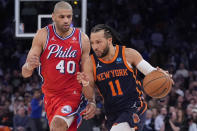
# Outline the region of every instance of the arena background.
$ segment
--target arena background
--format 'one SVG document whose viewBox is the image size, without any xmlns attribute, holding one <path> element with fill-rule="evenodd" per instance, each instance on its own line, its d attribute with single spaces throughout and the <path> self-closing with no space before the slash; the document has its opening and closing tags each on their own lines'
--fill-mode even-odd
<svg viewBox="0 0 197 131">
<path fill-rule="evenodd" d="M 161 116 L 160 111 L 162 107 L 166 108 L 168 112 L 165 116 L 165 123 L 170 119 L 182 131 L 197 131 L 197 129 L 190 130 L 197 122 L 197 14 L 197 0 L 86 0 L 67 0 L 72 4 L 74 11 L 74 16 L 73 25 L 79 27 L 89 35 L 90 30 L 94 25 L 104 23 L 109 25 L 116 29 L 120 34 L 122 39 L 122 44 L 135 49 L 139 51 L 145 59 L 155 66 L 158 66 L 169 71 L 173 76 L 175 83 L 169 95 L 162 99 L 153 99 L 143 94 L 147 101 L 149 110 L 147 114 L 147 119 L 144 131 L 154 131 L 158 123 L 157 118 Z M 0 130 L 6 130 L 13 129 L 21 131 L 26 128 L 29 131 L 31 126 L 31 102 L 33 98 L 34 89 L 38 89 L 42 86 L 36 70 L 31 78 L 25 79 L 21 78 L 21 66 L 24 64 L 28 50 L 30 49 L 33 35 L 39 27 L 42 27 L 51 22 L 50 17 L 55 1 L 49 0 L 34 0 L 33 2 L 30 0 L 0 0 L 0 126 Z M 97 95 L 97 110 L 95 118 L 88 121 L 84 121 L 79 131 L 105 131 L 103 103 L 100 97 Z M 43 131 L 48 131 L 47 122 L 44 109 L 40 118 Z M 87 8 L 82 9 L 83 5 Z M 143 75 L 139 76 L 142 80 Z M 20 6 L 16 3 L 20 2 Z M 175 111 L 175 114 L 170 114 Z M 40 25 L 38 21 L 40 19 Z"/>
</svg>

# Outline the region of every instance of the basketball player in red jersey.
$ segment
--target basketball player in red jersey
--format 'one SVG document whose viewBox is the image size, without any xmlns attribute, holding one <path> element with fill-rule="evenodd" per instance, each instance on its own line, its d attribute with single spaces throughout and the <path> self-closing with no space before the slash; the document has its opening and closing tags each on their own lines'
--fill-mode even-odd
<svg viewBox="0 0 197 131">
<path fill-rule="evenodd" d="M 44 102 L 48 120 L 49 120 L 50 131 L 77 131 L 77 114 L 75 113 L 80 112 L 79 106 L 81 103 L 81 99 L 82 91 L 88 101 L 88 104 L 85 109 L 84 119 L 91 119 L 94 115 L 95 109 L 94 90 L 87 83 L 83 83 L 83 90 L 82 85 L 78 83 L 77 78 L 77 72 L 82 71 L 88 73 L 87 66 L 84 65 L 90 65 L 90 55 L 89 57 L 90 47 L 89 38 L 83 33 L 78 29 L 70 27 L 72 21 L 72 17 L 73 13 L 71 5 L 67 2 L 61 1 L 56 4 L 53 11 L 52 15 L 52 19 L 54 23 L 45 27 L 38 31 L 33 40 L 32 46 L 28 54 L 26 62 L 22 68 L 22 74 L 24 78 L 31 76 L 35 68 L 39 67 L 39 73 L 43 81 L 42 90 L 44 94 Z"/>
<path fill-rule="evenodd" d="M 91 45 L 94 52 L 91 56 L 92 60 L 90 67 L 91 73 L 89 74 L 82 73 L 78 73 L 78 78 L 79 82 L 84 81 L 88 82 L 92 85 L 96 86 L 103 97 L 104 101 L 104 105 L 106 118 L 106 126 L 108 130 L 113 131 L 143 131 L 143 127 L 145 118 L 145 113 L 147 108 L 147 104 L 143 98 L 141 84 L 137 77 L 137 73 L 136 68 L 145 75 L 146 75 L 155 70 L 162 70 L 162 69 L 151 66 L 148 62 L 143 59 L 139 52 L 134 49 L 123 46 L 115 45 L 120 43 L 115 31 L 110 27 L 103 24 L 99 24 L 91 29 L 90 40 Z"/>
</svg>

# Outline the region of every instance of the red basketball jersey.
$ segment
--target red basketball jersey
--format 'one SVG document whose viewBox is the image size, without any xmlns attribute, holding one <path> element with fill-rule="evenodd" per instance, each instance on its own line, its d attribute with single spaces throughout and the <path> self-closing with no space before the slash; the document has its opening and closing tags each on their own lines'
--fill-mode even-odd
<svg viewBox="0 0 197 131">
<path fill-rule="evenodd" d="M 76 73 L 80 71 L 81 49 L 81 33 L 79 29 L 73 28 L 72 29 L 72 33 L 68 36 L 64 38 L 60 37 L 56 32 L 55 26 L 53 25 L 48 25 L 47 27 L 48 33 L 46 45 L 40 58 L 41 65 L 39 68 L 39 73 L 43 81 L 42 90 L 45 96 L 63 96 L 68 95 L 72 93 L 76 95 L 79 94 L 79 97 L 80 96 L 82 89 L 81 85 L 78 82 Z"/>
</svg>

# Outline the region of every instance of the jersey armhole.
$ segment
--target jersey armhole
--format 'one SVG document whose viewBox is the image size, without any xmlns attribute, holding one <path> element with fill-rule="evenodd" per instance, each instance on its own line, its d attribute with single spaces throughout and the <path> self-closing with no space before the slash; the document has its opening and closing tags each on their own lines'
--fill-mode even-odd
<svg viewBox="0 0 197 131">
<path fill-rule="evenodd" d="M 132 72 L 134 78 L 136 79 L 136 77 L 135 73 L 131 67 L 129 67 L 129 66 L 126 59 L 125 52 L 125 48 L 127 47 L 123 46 L 122 49 L 122 53 L 123 61 L 125 65 L 130 72 Z"/>
<path fill-rule="evenodd" d="M 44 52 L 48 44 L 49 39 L 50 35 L 50 32 L 48 26 L 46 26 L 47 32 L 47 37 L 45 45 L 43 49 L 43 53 Z"/>
<path fill-rule="evenodd" d="M 96 82 L 96 65 L 95 60 L 93 55 L 91 55 L 91 59 L 93 64 L 93 69 L 94 79 Z"/>
<path fill-rule="evenodd" d="M 82 53 L 82 42 L 81 38 L 83 37 L 81 37 L 82 33 L 80 29 L 79 32 L 79 42 L 81 50 L 81 55 Z"/>
</svg>

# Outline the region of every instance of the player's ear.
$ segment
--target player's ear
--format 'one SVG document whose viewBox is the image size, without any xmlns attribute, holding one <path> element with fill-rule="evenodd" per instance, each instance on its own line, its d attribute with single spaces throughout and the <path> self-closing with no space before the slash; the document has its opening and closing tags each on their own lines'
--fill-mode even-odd
<svg viewBox="0 0 197 131">
<path fill-rule="evenodd" d="M 55 15 L 53 11 L 52 15 L 52 19 L 54 23 L 55 17 Z"/>
<path fill-rule="evenodd" d="M 108 43 L 111 43 L 112 45 L 112 38 L 108 38 Z"/>
</svg>

